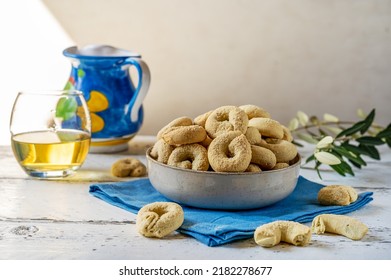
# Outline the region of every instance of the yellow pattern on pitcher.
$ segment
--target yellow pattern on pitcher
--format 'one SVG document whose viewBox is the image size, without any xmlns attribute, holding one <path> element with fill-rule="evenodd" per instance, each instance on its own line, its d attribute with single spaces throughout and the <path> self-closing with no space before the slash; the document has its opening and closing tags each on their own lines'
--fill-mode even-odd
<svg viewBox="0 0 391 280">
<path fill-rule="evenodd" d="M 93 89 L 90 93 L 90 98 L 87 102 L 88 107 L 90 111 L 91 123 L 91 132 L 94 133 L 103 130 L 105 123 L 103 119 L 98 115 L 94 113 L 96 113 L 101 112 L 105 110 L 109 107 L 109 103 L 107 99 L 104 94 L 98 91 L 94 90 Z"/>
</svg>

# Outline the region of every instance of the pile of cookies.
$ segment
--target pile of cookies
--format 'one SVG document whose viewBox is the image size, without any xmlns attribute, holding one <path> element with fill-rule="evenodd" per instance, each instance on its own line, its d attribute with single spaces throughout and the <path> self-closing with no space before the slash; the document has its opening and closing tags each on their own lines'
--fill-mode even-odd
<svg viewBox="0 0 391 280">
<path fill-rule="evenodd" d="M 157 135 L 157 140 L 150 153 L 151 157 L 162 163 L 177 167 L 201 171 L 232 172 L 258 172 L 288 167 L 295 159 L 297 155 L 297 148 L 292 142 L 293 138 L 288 129 L 277 121 L 271 118 L 270 114 L 262 108 L 255 105 L 244 105 L 242 106 L 223 106 L 205 113 L 193 119 L 186 117 L 180 117 L 172 121 L 160 130 Z"/>
</svg>

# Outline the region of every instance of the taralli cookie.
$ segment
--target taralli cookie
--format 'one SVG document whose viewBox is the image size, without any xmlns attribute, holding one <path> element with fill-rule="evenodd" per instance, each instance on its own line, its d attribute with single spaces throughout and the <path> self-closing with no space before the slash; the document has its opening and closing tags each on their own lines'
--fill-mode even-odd
<svg viewBox="0 0 391 280">
<path fill-rule="evenodd" d="M 158 140 L 162 138 L 162 136 L 168 129 L 172 127 L 183 126 L 188 126 L 193 124 L 193 120 L 191 118 L 184 116 L 175 119 L 162 128 L 157 134 L 157 138 Z"/>
<path fill-rule="evenodd" d="M 312 226 L 312 231 L 317 234 L 322 234 L 326 232 L 342 235 L 349 238 L 353 240 L 359 240 L 364 237 L 368 230 L 367 226 L 360 221 L 351 217 L 343 215 L 327 214 L 322 214 L 317 216 L 313 219 Z"/>
<path fill-rule="evenodd" d="M 201 142 L 206 139 L 207 135 L 205 129 L 198 125 L 190 125 L 188 126 L 182 126 L 170 127 L 163 133 L 162 138 L 164 141 L 171 145 L 177 146 L 180 145 L 191 144 Z"/>
<path fill-rule="evenodd" d="M 290 221 L 275 221 L 261 226 L 256 229 L 254 233 L 254 239 L 257 244 L 263 247 L 272 247 L 278 244 L 282 241 L 298 246 L 305 246 L 310 242 L 311 238 L 311 229 L 304 225 L 296 222 Z"/>
<path fill-rule="evenodd" d="M 258 117 L 267 118 L 271 118 L 270 114 L 265 110 L 262 108 L 255 105 L 247 104 L 249 105 L 243 105 L 238 107 L 243 110 L 247 115 L 249 119 L 255 118 Z"/>
<path fill-rule="evenodd" d="M 257 145 L 261 143 L 262 139 L 262 137 L 259 131 L 259 130 L 254 127 L 248 127 L 246 132 L 245 134 L 247 139 L 251 145 Z"/>
<path fill-rule="evenodd" d="M 209 166 L 207 170 L 219 172 L 258 172 L 285 168 L 297 162 L 298 158 L 297 149 L 293 141 L 292 135 L 288 128 L 271 118 L 269 112 L 256 105 L 247 104 L 240 106 L 222 106 L 199 115 L 193 119 L 185 116 L 175 119 L 161 129 L 157 136 L 158 140 L 153 147 L 150 153 L 151 157 L 163 163 L 182 168 L 197 170 L 205 170 L 206 164 L 203 157 L 205 149 L 197 157 L 200 148 L 190 151 L 188 146 L 196 144 L 204 147 L 207 152 L 207 159 Z M 199 162 L 198 158 L 203 158 Z"/>
<path fill-rule="evenodd" d="M 207 119 L 209 116 L 213 111 L 214 110 L 212 110 L 208 112 L 198 116 L 195 118 L 194 119 L 194 124 L 199 125 L 205 128 L 205 124 Z"/>
<path fill-rule="evenodd" d="M 276 170 L 281 169 L 289 167 L 289 164 L 287 163 L 283 163 L 279 162 L 271 169 Z"/>
<path fill-rule="evenodd" d="M 184 213 L 182 208 L 179 204 L 171 202 L 157 202 L 148 204 L 141 208 L 138 212 L 136 220 L 136 225 L 139 233 L 146 237 L 152 237 L 161 238 L 165 236 L 178 229 L 182 224 L 184 220 Z"/>
<path fill-rule="evenodd" d="M 268 149 L 259 146 L 253 145 L 251 145 L 251 150 L 252 154 L 251 163 L 254 163 L 259 166 L 263 170 L 268 170 L 273 169 L 276 164 L 276 157 L 274 153 Z"/>
<path fill-rule="evenodd" d="M 260 172 L 263 170 L 256 164 L 252 163 L 251 162 L 245 171 L 246 172 Z"/>
<path fill-rule="evenodd" d="M 183 145 L 175 148 L 171 154 L 168 160 L 167 164 L 171 166 L 180 167 L 185 169 L 189 169 L 201 171 L 205 171 L 209 169 L 209 164 L 207 152 L 206 148 L 199 144 L 189 144 L 187 145 Z"/>
<path fill-rule="evenodd" d="M 213 140 L 209 146 L 208 151 L 208 156 L 209 162 L 214 171 L 223 172 L 244 172 L 247 168 L 250 163 L 252 155 L 251 154 L 251 146 L 247 140 L 244 134 L 238 131 L 234 131 L 230 132 L 222 133 Z"/>
<path fill-rule="evenodd" d="M 162 163 L 164 163 L 166 164 L 170 155 L 174 149 L 175 147 L 170 145 L 167 143 L 162 139 L 161 139 L 157 141 L 152 148 L 150 153 L 151 157 Z"/>
<path fill-rule="evenodd" d="M 249 120 L 248 126 L 257 128 L 263 137 L 269 137 L 278 139 L 282 139 L 284 135 L 283 127 L 281 125 L 278 121 L 268 118 L 253 118 Z"/>
<path fill-rule="evenodd" d="M 111 170 L 112 175 L 116 176 L 117 177 L 141 177 L 146 175 L 147 174 L 147 170 L 145 165 L 139 160 L 135 158 L 124 158 L 126 159 L 121 159 L 117 161 L 112 165 Z"/>
<path fill-rule="evenodd" d="M 287 140 L 285 141 L 291 142 L 293 141 L 293 137 L 290 131 L 286 126 L 282 125 L 281 125 L 283 129 L 283 134 L 284 132 L 282 140 Z"/>
<path fill-rule="evenodd" d="M 296 157 L 297 153 L 297 146 L 292 143 L 285 140 L 276 139 L 270 138 L 261 141 L 260 146 L 266 148 L 270 150 L 275 154 L 277 162 L 283 162 L 288 163 Z"/>
<path fill-rule="evenodd" d="M 207 119 L 205 124 L 205 128 L 209 136 L 213 139 L 217 137 L 221 133 L 232 131 L 238 131 L 243 134 L 246 132 L 248 124 L 248 118 L 246 113 L 238 107 L 234 106 L 223 106 L 216 109 L 211 113 Z"/>
<path fill-rule="evenodd" d="M 358 195 L 354 188 L 350 186 L 338 185 L 328 185 L 319 190 L 318 195 L 318 200 L 320 204 L 325 205 L 339 205 L 344 206 L 356 201 L 358 197 Z"/>
<path fill-rule="evenodd" d="M 202 141 L 198 143 L 200 144 L 206 148 L 208 148 L 213 139 L 212 139 L 208 136 Z"/>
</svg>

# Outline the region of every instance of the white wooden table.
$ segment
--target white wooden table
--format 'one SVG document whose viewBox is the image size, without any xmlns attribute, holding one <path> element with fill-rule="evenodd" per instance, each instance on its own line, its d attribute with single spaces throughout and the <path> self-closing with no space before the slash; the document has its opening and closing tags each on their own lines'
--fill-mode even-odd
<svg viewBox="0 0 391 280">
<path fill-rule="evenodd" d="M 33 179 L 24 174 L 15 160 L 9 146 L 0 146 L 0 259 L 7 260 L 33 259 L 42 260 L 52 259 L 71 260 L 97 259 L 106 260 L 132 259 L 143 260 L 159 259 L 168 260 L 222 259 L 251 260 L 261 259 L 270 260 L 280 259 L 284 260 L 295 259 L 376 259 L 391 260 L 391 151 L 385 147 L 381 149 L 382 157 L 381 162 L 369 160 L 369 165 L 357 173 L 355 177 L 342 177 L 333 172 L 323 172 L 323 182 L 318 177 L 315 171 L 308 169 L 301 169 L 301 174 L 308 179 L 324 184 L 346 184 L 354 186 L 359 192 L 374 191 L 374 200 L 363 208 L 348 215 L 359 219 L 369 227 L 369 233 L 360 241 L 353 241 L 345 237 L 332 235 L 313 235 L 310 245 L 305 247 L 297 247 L 283 243 L 270 249 L 261 248 L 251 239 L 240 241 L 217 247 L 209 247 L 188 236 L 176 233 L 163 239 L 152 239 L 143 237 L 137 233 L 135 223 L 136 215 L 115 207 L 96 198 L 89 194 L 89 187 L 92 183 L 118 180 L 110 175 L 110 166 L 117 159 L 131 155 L 146 161 L 143 156 L 145 149 L 153 143 L 154 137 L 137 136 L 129 143 L 129 151 L 116 154 L 89 154 L 85 163 L 75 176 L 59 181 Z M 309 151 L 301 150 L 304 155 Z"/>
</svg>

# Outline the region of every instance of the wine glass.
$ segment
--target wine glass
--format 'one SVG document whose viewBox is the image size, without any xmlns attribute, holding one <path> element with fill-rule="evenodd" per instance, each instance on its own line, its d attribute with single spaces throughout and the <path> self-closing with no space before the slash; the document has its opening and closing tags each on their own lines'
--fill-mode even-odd
<svg viewBox="0 0 391 280">
<path fill-rule="evenodd" d="M 73 174 L 84 162 L 89 151 L 91 139 L 91 124 L 89 111 L 82 92 L 74 90 L 60 90 L 54 91 L 20 92 L 17 96 L 14 103 L 11 115 L 10 121 L 11 143 L 14 155 L 19 164 L 26 173 L 32 177 L 45 178 L 55 178 L 64 177 Z"/>
</svg>

